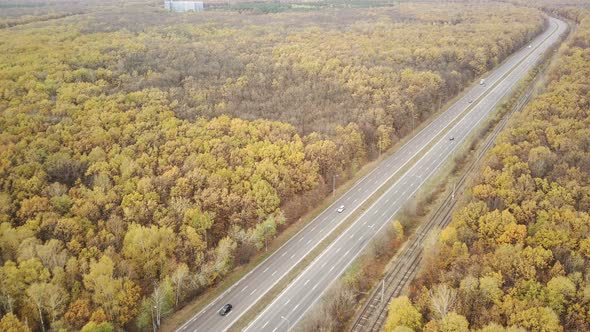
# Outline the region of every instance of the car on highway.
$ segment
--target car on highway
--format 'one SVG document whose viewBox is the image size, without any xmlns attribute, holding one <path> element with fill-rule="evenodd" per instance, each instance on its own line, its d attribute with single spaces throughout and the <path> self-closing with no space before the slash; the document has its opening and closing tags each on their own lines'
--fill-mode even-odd
<svg viewBox="0 0 590 332">
<path fill-rule="evenodd" d="M 454 141 L 454 136 L 452 136 L 448 139 L 451 141 Z"/>
<path fill-rule="evenodd" d="M 469 104 L 473 103 L 473 99 L 471 99 L 467 102 L 469 102 Z"/>
<path fill-rule="evenodd" d="M 344 205 L 341 205 L 337 210 L 338 213 L 342 213 L 344 210 Z"/>
<path fill-rule="evenodd" d="M 481 79 L 479 84 L 481 85 L 485 85 L 485 80 L 483 79 Z"/>
<path fill-rule="evenodd" d="M 231 304 L 227 303 L 229 304 L 225 304 L 221 309 L 220 308 L 219 315 L 224 316 L 228 314 L 232 309 L 233 308 Z"/>
</svg>

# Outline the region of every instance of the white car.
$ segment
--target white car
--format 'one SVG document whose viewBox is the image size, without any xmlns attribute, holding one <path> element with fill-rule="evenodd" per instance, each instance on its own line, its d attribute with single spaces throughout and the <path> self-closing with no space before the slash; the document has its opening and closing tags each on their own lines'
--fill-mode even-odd
<svg viewBox="0 0 590 332">
<path fill-rule="evenodd" d="M 338 213 L 342 213 L 344 210 L 344 205 L 341 205 L 337 210 Z"/>
<path fill-rule="evenodd" d="M 483 79 L 481 79 L 479 84 L 481 85 L 485 85 L 485 80 Z"/>
</svg>

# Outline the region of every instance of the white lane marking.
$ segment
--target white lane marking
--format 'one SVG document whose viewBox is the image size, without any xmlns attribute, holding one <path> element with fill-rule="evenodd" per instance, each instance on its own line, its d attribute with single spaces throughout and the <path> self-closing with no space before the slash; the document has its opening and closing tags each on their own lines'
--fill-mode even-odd
<svg viewBox="0 0 590 332">
<path fill-rule="evenodd" d="M 357 202 L 358 200 L 358 198 L 354 200 L 353 203 L 353 204 Z"/>
<path fill-rule="evenodd" d="M 332 266 L 329 271 L 330 272 L 336 267 L 334 266 Z"/>
<path fill-rule="evenodd" d="M 341 249 L 341 247 L 339 247 L 336 251 L 337 254 Z"/>
<path fill-rule="evenodd" d="M 361 242 L 364 237 L 362 234 L 361 237 L 360 237 L 358 242 Z"/>
<path fill-rule="evenodd" d="M 308 240 L 306 244 L 312 243 L 310 242 L 313 240 L 309 239 L 311 240 Z"/>
<path fill-rule="evenodd" d="M 312 288 L 312 290 L 315 290 L 318 285 L 319 284 L 315 284 Z"/>
<path fill-rule="evenodd" d="M 344 256 L 349 255 L 347 254 L 351 251 L 349 250 L 345 252 L 347 253 L 344 254 Z"/>
<path fill-rule="evenodd" d="M 325 267 L 325 266 L 327 263 L 328 262 L 324 262 L 321 266 L 321 268 Z"/>
<path fill-rule="evenodd" d="M 310 280 L 309 278 L 304 284 L 304 286 L 308 284 Z"/>
<path fill-rule="evenodd" d="M 245 291 L 249 286 L 247 284 L 240 292 L 240 293 Z"/>
<path fill-rule="evenodd" d="M 253 295 L 257 290 L 258 289 L 254 289 L 250 294 L 251 295 Z"/>
<path fill-rule="evenodd" d="M 263 273 L 267 272 L 269 268 L 268 266 L 267 268 L 263 270 Z"/>
<path fill-rule="evenodd" d="M 293 309 L 292 311 L 294 311 L 292 312 L 296 311 L 297 307 L 298 309 L 299 304 L 297 304 Z"/>
<path fill-rule="evenodd" d="M 311 229 L 312 232 L 316 229 L 317 225 L 315 226 Z"/>
<path fill-rule="evenodd" d="M 390 199 L 391 198 L 387 198 L 386 203 L 389 203 Z"/>
<path fill-rule="evenodd" d="M 367 227 L 372 228 L 376 225 L 374 224 L 371 224 L 371 225 Z"/>
<path fill-rule="evenodd" d="M 368 222 L 366 220 L 364 223 L 363 221 L 363 225 L 364 225 Z"/>
<path fill-rule="evenodd" d="M 278 328 L 278 327 L 272 330 L 274 331 L 271 332 L 276 332 Z"/>
<path fill-rule="evenodd" d="M 294 253 L 293 255 L 291 255 L 290 259 L 293 259 L 295 255 Z"/>
<path fill-rule="evenodd" d="M 375 210 L 373 213 L 374 215 L 378 213 L 378 210 Z"/>
<path fill-rule="evenodd" d="M 288 251 L 286 251 L 280 256 L 282 257 L 286 255 Z"/>
<path fill-rule="evenodd" d="M 273 276 L 277 273 L 277 270 L 276 270 L 270 275 Z"/>
<path fill-rule="evenodd" d="M 387 214 L 386 210 L 382 215 L 383 216 L 385 216 Z"/>
<path fill-rule="evenodd" d="M 284 304 L 285 305 L 287 305 L 290 301 L 292 299 L 288 299 Z"/>
<path fill-rule="evenodd" d="M 302 237 L 296 242 L 300 242 L 305 238 Z"/>
<path fill-rule="evenodd" d="M 262 327 L 263 330 L 266 326 L 267 326 L 270 321 L 270 320 L 266 322 Z"/>
<path fill-rule="evenodd" d="M 351 234 L 350 238 L 351 240 L 354 236 L 354 232 L 353 234 Z"/>
</svg>

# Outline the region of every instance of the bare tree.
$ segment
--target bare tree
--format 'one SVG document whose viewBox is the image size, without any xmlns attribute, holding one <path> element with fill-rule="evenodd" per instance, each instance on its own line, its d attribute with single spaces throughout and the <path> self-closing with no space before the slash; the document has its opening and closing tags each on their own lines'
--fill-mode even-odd
<svg viewBox="0 0 590 332">
<path fill-rule="evenodd" d="M 372 241 L 370 245 L 370 253 L 372 257 L 376 258 L 380 258 L 387 253 L 387 249 L 390 243 L 390 238 L 386 232 L 382 232 L 377 234 L 375 238 Z"/>
<path fill-rule="evenodd" d="M 457 294 L 456 290 L 451 288 L 445 284 L 439 284 L 429 291 L 429 294 L 431 302 L 432 310 L 440 315 L 441 318 L 445 316 L 451 310 L 455 303 L 457 298 Z"/>
<path fill-rule="evenodd" d="M 52 284 L 48 284 L 48 290 L 47 295 L 45 301 L 46 307 L 48 311 L 51 315 L 52 323 L 54 323 L 58 315 L 62 314 L 64 309 L 67 304 L 69 297 L 68 293 L 61 287 Z"/>
<path fill-rule="evenodd" d="M 44 296 L 46 292 L 46 284 L 36 283 L 32 283 L 26 291 L 27 294 L 37 309 L 39 314 L 42 331 L 45 332 L 42 309 L 43 311 Z"/>
<path fill-rule="evenodd" d="M 326 318 L 331 316 L 326 312 L 326 309 L 323 303 L 319 303 L 313 310 L 309 311 L 309 313 L 304 319 L 298 326 L 295 330 L 299 332 L 309 331 L 320 332 L 326 332 L 332 330 L 332 321 Z"/>
<path fill-rule="evenodd" d="M 173 300 L 173 291 L 170 279 L 166 278 L 158 283 L 154 283 L 154 290 L 152 294 L 150 299 L 152 308 L 151 309 L 153 318 L 155 321 L 155 327 L 159 330 L 161 323 L 161 319 L 172 311 Z"/>
<path fill-rule="evenodd" d="M 159 328 L 161 323 L 162 310 L 164 305 L 165 297 L 163 288 L 159 285 L 155 285 L 154 291 L 153 292 L 151 296 L 151 299 L 153 304 L 153 308 L 155 312 L 155 319 L 156 327 Z"/>
<path fill-rule="evenodd" d="M 184 284 L 185 279 L 187 278 L 189 274 L 189 270 L 186 264 L 182 263 L 176 269 L 172 275 L 171 280 L 174 286 L 175 292 L 175 306 L 177 306 L 179 301 L 180 294 Z"/>
<path fill-rule="evenodd" d="M 355 292 L 341 282 L 338 282 L 333 288 L 328 291 L 324 297 L 324 305 L 326 310 L 333 319 L 333 328 L 339 331 L 344 329 L 344 325 L 354 312 L 355 302 Z"/>
</svg>

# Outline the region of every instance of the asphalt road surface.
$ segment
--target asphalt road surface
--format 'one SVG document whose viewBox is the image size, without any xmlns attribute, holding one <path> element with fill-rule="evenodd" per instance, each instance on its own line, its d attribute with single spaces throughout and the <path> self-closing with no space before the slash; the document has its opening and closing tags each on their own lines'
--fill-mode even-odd
<svg viewBox="0 0 590 332">
<path fill-rule="evenodd" d="M 560 34 L 568 28 L 564 22 L 551 18 L 549 27 L 530 44 L 515 53 L 486 77 L 484 85 L 476 85 L 447 110 L 440 115 L 395 153 L 383 161 L 370 173 L 363 178 L 274 253 L 182 326 L 177 331 L 226 331 L 251 307 L 277 283 L 328 235 L 390 179 L 399 175 L 401 168 L 412 166 L 340 236 L 324 251 L 247 327 L 246 331 L 285 331 L 292 329 L 314 302 L 318 300 L 331 283 L 339 277 L 370 240 L 412 196 L 418 189 L 454 151 L 465 138 L 497 105 L 500 101 L 526 74 L 548 48 L 556 43 Z M 232 311 L 225 316 L 218 315 L 219 310 L 226 302 L 233 305 Z M 336 211 L 342 204 L 345 208 L 342 214 Z M 418 161 L 413 160 L 417 155 L 422 155 Z"/>
</svg>

